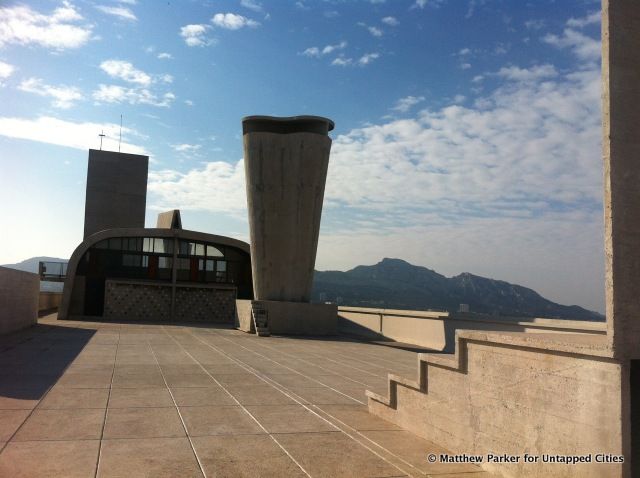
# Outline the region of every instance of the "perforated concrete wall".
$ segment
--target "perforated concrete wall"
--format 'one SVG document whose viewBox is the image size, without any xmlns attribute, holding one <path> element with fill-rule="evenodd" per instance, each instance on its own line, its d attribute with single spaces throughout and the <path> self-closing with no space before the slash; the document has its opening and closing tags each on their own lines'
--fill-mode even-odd
<svg viewBox="0 0 640 478">
<path fill-rule="evenodd" d="M 108 320 L 163 321 L 205 322 L 220 323 L 233 323 L 235 318 L 235 306 L 236 292 L 235 288 L 197 287 L 177 286 L 175 290 L 175 302 L 172 308 L 172 284 L 154 284 L 107 280 L 105 287 L 105 295 L 104 318 Z"/>
</svg>

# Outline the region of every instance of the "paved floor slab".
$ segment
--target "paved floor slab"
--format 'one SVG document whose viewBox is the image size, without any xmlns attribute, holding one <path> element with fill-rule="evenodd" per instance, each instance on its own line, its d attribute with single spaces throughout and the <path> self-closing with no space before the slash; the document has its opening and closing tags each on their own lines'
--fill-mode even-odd
<svg viewBox="0 0 640 478">
<path fill-rule="evenodd" d="M 13 442 L 9 444 L 0 455 L 0 476 L 15 478 L 32 478 L 53 477 L 76 478 L 91 478 L 95 476 L 98 453 L 100 442 L 96 440 L 83 440 L 81 441 L 39 441 Z"/>
<path fill-rule="evenodd" d="M 416 352 L 340 338 L 271 337 L 261 338 L 231 329 L 202 326 L 55 321 L 53 316 L 18 335 L 0 336 L 0 476 L 106 476 L 240 476 L 420 476 L 447 473 L 452 477 L 462 470 L 428 467 L 424 451 L 439 448 L 367 413 L 364 389 L 385 391 L 388 373 L 415 374 Z M 485 476 L 478 467 L 464 468 L 464 476 Z"/>
</svg>

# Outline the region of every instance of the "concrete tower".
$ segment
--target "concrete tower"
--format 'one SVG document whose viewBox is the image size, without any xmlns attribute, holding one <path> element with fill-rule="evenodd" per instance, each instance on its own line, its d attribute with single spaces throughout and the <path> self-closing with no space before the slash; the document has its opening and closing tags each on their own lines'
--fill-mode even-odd
<svg viewBox="0 0 640 478">
<path fill-rule="evenodd" d="M 146 198 L 148 169 L 148 156 L 98 150 L 89 150 L 85 211 L 84 238 L 106 229 L 144 227 L 145 223 Z"/>
<path fill-rule="evenodd" d="M 334 123 L 329 119 L 311 116 L 280 118 L 261 116 L 251 116 L 243 119 L 244 151 L 254 289 L 254 296 L 258 300 L 305 302 L 310 300 L 322 208 L 331 142 L 328 132 L 333 129 Z"/>
</svg>

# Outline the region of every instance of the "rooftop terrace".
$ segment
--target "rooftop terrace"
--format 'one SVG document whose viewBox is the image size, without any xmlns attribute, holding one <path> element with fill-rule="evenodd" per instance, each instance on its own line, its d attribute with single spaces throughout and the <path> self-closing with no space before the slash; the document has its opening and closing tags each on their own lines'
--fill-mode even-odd
<svg viewBox="0 0 640 478">
<path fill-rule="evenodd" d="M 428 463 L 427 455 L 445 450 L 367 412 L 365 389 L 387 394 L 387 372 L 415 377 L 417 353 L 399 348 L 342 338 L 323 339 L 280 337 L 259 338 L 236 330 L 197 325 L 153 325 L 59 321 L 54 314 L 40 320 L 38 326 L 0 338 L 0 476 L 22 477 L 41 476 L 89 477 L 142 476 L 164 477 L 237 476 L 385 477 L 416 476 L 483 478 L 489 475 L 473 465 Z"/>
</svg>

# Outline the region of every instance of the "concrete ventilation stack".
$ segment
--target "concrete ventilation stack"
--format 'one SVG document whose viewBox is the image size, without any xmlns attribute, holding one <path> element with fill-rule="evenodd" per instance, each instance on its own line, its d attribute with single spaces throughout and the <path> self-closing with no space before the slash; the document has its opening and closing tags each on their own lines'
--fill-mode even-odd
<svg viewBox="0 0 640 478">
<path fill-rule="evenodd" d="M 282 324 L 281 333 L 334 333 L 335 319 L 315 320 L 320 304 L 304 308 L 300 304 L 309 305 L 311 294 L 321 215 L 331 142 L 328 132 L 335 127 L 330 119 L 313 116 L 302 116 L 281 118 L 264 116 L 249 116 L 242 120 L 247 195 L 251 243 L 254 296 L 268 312 L 271 331 L 276 332 Z M 283 309 L 304 315 L 295 319 Z M 336 314 L 334 305 L 326 308 Z M 308 327 L 313 322 L 317 322 L 312 331 Z"/>
</svg>

